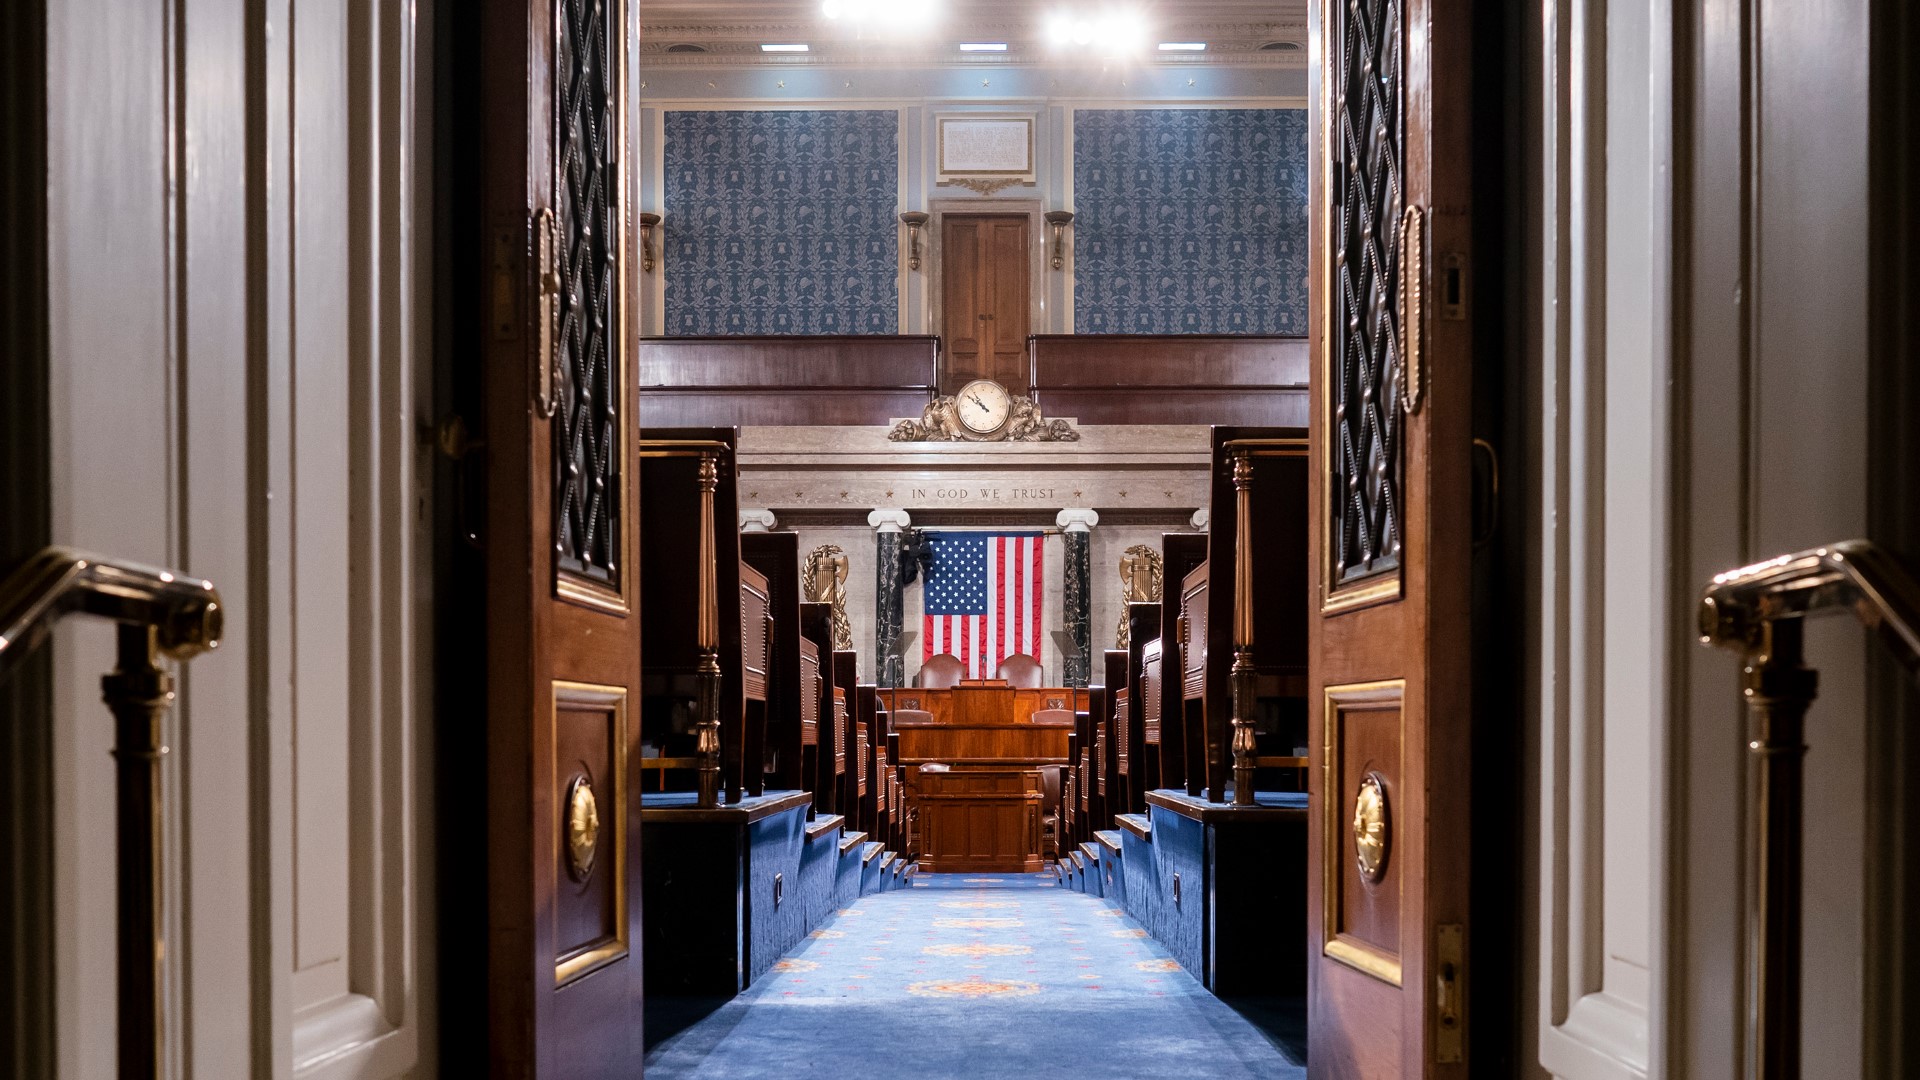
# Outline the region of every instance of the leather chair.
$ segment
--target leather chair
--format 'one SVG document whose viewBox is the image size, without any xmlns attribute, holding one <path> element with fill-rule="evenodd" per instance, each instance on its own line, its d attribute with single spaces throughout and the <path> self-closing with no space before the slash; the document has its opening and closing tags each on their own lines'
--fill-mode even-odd
<svg viewBox="0 0 1920 1080">
<path fill-rule="evenodd" d="M 931 689 L 950 688 L 958 685 L 967 675 L 967 665 L 955 655 L 943 653 L 930 658 L 925 662 L 920 670 L 918 680 L 920 688 Z"/>
<path fill-rule="evenodd" d="M 1043 685 L 1043 670 L 1041 664 L 1032 656 L 1025 654 L 1012 654 L 1001 661 L 995 677 L 1008 681 L 1011 686 L 1021 688 L 1037 688 Z"/>
</svg>

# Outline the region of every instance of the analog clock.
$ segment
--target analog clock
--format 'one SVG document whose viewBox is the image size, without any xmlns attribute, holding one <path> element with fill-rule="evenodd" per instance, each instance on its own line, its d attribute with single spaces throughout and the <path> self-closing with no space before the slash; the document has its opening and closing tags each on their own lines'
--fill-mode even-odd
<svg viewBox="0 0 1920 1080">
<path fill-rule="evenodd" d="M 980 435 L 992 434 L 1005 425 L 1010 415 L 1012 404 L 1010 394 L 1004 386 L 992 380 L 981 379 L 965 384 L 955 398 L 955 405 L 961 424 L 970 431 Z"/>
</svg>

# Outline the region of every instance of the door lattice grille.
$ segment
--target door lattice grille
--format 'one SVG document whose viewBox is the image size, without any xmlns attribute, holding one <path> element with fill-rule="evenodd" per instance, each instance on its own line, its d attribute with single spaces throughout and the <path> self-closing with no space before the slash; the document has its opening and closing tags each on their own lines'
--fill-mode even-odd
<svg viewBox="0 0 1920 1080">
<path fill-rule="evenodd" d="M 1406 390 L 1398 381 L 1401 340 L 1399 293 L 1405 138 L 1401 0 L 1357 0 L 1327 7 L 1339 52 L 1333 57 L 1330 198 L 1333 206 L 1330 317 L 1327 333 L 1331 355 L 1330 508 L 1332 516 L 1332 584 L 1336 587 L 1396 571 L 1401 561 L 1402 412 L 1399 401 Z"/>
<path fill-rule="evenodd" d="M 621 482 L 618 386 L 613 365 L 619 353 L 618 229 L 615 214 L 619 161 L 613 68 L 606 0 L 559 0 L 555 32 L 556 168 L 554 197 L 559 238 L 559 309 L 556 365 L 562 379 L 554 425 L 555 550 L 559 571 L 617 589 Z"/>
</svg>

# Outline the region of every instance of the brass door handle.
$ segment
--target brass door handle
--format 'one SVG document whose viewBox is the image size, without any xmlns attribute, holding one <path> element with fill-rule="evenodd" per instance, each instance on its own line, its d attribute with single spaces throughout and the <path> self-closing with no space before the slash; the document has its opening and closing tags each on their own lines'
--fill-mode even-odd
<svg viewBox="0 0 1920 1080">
<path fill-rule="evenodd" d="M 1424 365 L 1425 285 L 1427 257 L 1424 214 L 1418 206 L 1410 204 L 1404 210 L 1401 223 L 1398 295 L 1400 319 L 1400 361 L 1401 405 L 1404 413 L 1409 416 L 1418 412 L 1424 388 Z"/>
<path fill-rule="evenodd" d="M 536 343 L 534 402 L 535 411 L 540 419 L 552 419 L 558 404 L 558 374 L 554 356 L 558 346 L 556 338 L 562 282 L 557 264 L 559 243 L 556 218 L 551 208 L 543 208 L 536 214 L 535 227 L 538 256 L 536 291 L 538 332 Z"/>
</svg>

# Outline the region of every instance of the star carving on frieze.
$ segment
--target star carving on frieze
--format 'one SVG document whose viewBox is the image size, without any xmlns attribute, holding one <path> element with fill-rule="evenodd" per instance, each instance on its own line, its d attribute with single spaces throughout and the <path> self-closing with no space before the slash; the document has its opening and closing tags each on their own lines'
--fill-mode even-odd
<svg viewBox="0 0 1920 1080">
<path fill-rule="evenodd" d="M 749 492 L 748 497 L 750 499 L 758 499 L 759 495 L 760 494 L 756 491 L 752 492 Z"/>
<path fill-rule="evenodd" d="M 840 496 L 844 501 L 850 497 L 850 492 L 844 490 L 840 492 Z"/>
<path fill-rule="evenodd" d="M 1174 492 L 1170 490 L 1167 490 L 1162 492 L 1166 498 L 1171 499 L 1174 497 Z"/>
<path fill-rule="evenodd" d="M 1125 490 L 1120 490 L 1118 493 L 1119 497 L 1124 499 L 1124 498 L 1128 497 L 1128 492 Z"/>
<path fill-rule="evenodd" d="M 895 494 L 893 490 L 889 490 L 885 492 L 885 497 L 891 499 Z"/>
<path fill-rule="evenodd" d="M 1084 492 L 1076 490 L 1073 494 L 1076 499 L 1080 499 L 1084 496 Z"/>
</svg>

